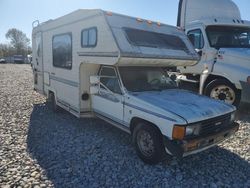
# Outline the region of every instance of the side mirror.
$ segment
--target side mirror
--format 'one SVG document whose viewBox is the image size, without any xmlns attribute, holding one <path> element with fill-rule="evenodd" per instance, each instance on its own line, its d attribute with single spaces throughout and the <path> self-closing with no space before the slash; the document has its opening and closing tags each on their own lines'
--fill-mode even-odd
<svg viewBox="0 0 250 188">
<path fill-rule="evenodd" d="M 98 76 L 90 76 L 90 83 L 91 85 L 95 85 L 100 83 L 100 77 Z"/>
<path fill-rule="evenodd" d="M 197 55 L 202 56 L 203 51 L 200 49 L 195 49 L 195 51 L 199 54 Z"/>
<path fill-rule="evenodd" d="M 100 93 L 99 92 L 100 81 L 100 77 L 98 76 L 90 76 L 90 94 L 92 95 Z"/>
</svg>

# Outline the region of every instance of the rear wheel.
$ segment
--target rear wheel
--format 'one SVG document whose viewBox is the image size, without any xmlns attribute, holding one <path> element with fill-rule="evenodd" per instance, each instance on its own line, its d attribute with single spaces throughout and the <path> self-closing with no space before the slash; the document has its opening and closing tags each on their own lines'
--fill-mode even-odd
<svg viewBox="0 0 250 188">
<path fill-rule="evenodd" d="M 144 122 L 140 122 L 142 123 L 138 123 L 138 124 L 133 131 L 133 142 L 135 146 L 137 154 L 145 163 L 150 164 L 156 164 L 164 160 L 166 155 L 167 155 L 163 144 L 163 139 L 161 134 L 158 130 L 148 123 Z"/>
<path fill-rule="evenodd" d="M 206 95 L 214 99 L 223 101 L 228 104 L 231 104 L 237 107 L 239 106 L 240 100 L 240 92 L 233 84 L 226 80 L 222 79 L 217 79 L 215 80 L 214 80 L 207 85 L 205 89 L 205 95 Z"/>
</svg>

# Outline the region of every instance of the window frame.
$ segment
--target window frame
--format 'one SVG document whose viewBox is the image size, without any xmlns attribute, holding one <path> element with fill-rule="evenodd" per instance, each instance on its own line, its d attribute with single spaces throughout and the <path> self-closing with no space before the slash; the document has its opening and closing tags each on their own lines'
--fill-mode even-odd
<svg viewBox="0 0 250 188">
<path fill-rule="evenodd" d="M 201 33 L 202 37 L 202 44 L 203 44 L 201 48 L 196 48 L 197 49 L 203 49 L 205 46 L 205 42 L 204 35 L 201 29 L 199 28 L 191 30 L 190 29 L 187 33 L 188 39 L 189 37 L 189 34 L 192 32 L 199 31 Z M 192 44 L 194 47 L 195 48 L 195 47 L 194 44 Z M 190 42 L 192 43 L 191 40 Z M 189 39 L 189 40 L 190 40 L 191 39 Z"/>
<path fill-rule="evenodd" d="M 53 67 L 59 68 L 63 69 L 72 70 L 73 62 L 73 48 L 72 41 L 73 43 L 72 37 L 73 39 L 72 32 L 66 32 L 68 33 L 64 33 L 53 35 L 52 40 L 52 58 L 53 62 L 52 60 Z M 53 46 L 54 46 L 53 44 L 54 38 L 60 36 L 64 36 L 62 35 L 66 35 L 70 36 L 71 46 L 71 65 L 70 67 L 66 67 L 58 66 L 54 64 L 54 52 L 53 54 L 54 49 Z"/>
<path fill-rule="evenodd" d="M 98 75 L 100 79 L 100 81 L 102 77 L 105 78 L 115 78 L 114 76 L 102 76 L 101 74 L 101 73 L 104 67 L 105 68 L 109 68 L 114 70 L 115 72 L 116 77 L 118 79 L 118 83 L 120 88 L 120 93 L 115 92 L 111 90 L 108 88 L 109 90 L 115 94 L 122 95 L 123 95 L 122 82 L 121 84 L 120 76 L 116 68 L 117 67 L 109 66 L 103 65 L 105 66 L 101 66 L 98 72 Z M 105 87 L 107 87 L 106 84 Z M 107 90 L 105 89 L 104 89 L 105 91 Z M 100 88 L 102 89 L 101 86 Z"/>
<path fill-rule="evenodd" d="M 97 46 L 98 38 L 98 30 L 96 26 L 94 27 L 92 27 L 84 29 L 81 30 L 81 47 L 84 48 L 92 48 Z M 88 45 L 90 44 L 86 45 L 83 45 L 83 32 L 88 31 L 88 44 L 89 42 L 89 30 L 92 30 L 90 29 L 94 29 L 96 33 L 96 40 L 94 45 Z"/>
<path fill-rule="evenodd" d="M 163 47 L 157 44 L 155 45 L 157 46 L 151 45 L 138 44 L 138 42 L 136 41 L 131 40 L 128 33 L 130 29 L 132 32 L 132 30 L 140 32 L 146 32 L 152 34 L 153 34 L 158 38 L 156 39 L 160 39 L 159 35 L 164 36 L 170 37 L 174 37 L 178 39 L 183 46 L 183 48 L 182 50 L 186 51 L 189 51 L 189 49 L 187 45 L 182 39 L 182 38 L 176 35 L 172 34 L 161 33 L 154 31 L 145 30 L 137 28 L 127 27 L 123 27 L 122 29 L 125 36 L 128 42 L 129 43 L 134 46 L 137 47 L 155 48 L 159 49 L 176 50 L 180 50 L 182 49 L 179 47 L 181 46 L 172 46 L 168 44 L 166 44 L 170 46 L 168 47 Z"/>
</svg>

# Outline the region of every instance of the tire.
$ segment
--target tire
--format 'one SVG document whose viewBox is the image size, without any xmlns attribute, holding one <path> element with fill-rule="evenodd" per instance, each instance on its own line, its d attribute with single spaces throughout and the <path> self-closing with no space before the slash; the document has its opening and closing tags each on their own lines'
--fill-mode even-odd
<svg viewBox="0 0 250 188">
<path fill-rule="evenodd" d="M 231 104 L 237 107 L 239 106 L 241 97 L 241 92 L 230 82 L 224 79 L 217 79 L 212 81 L 206 86 L 204 94 L 209 97 L 214 99 L 223 101 L 228 104 Z"/>
<path fill-rule="evenodd" d="M 163 144 L 163 138 L 160 132 L 150 124 L 145 122 L 141 122 L 136 125 L 136 126 L 133 131 L 133 142 L 135 146 L 137 154 L 141 160 L 148 164 L 156 164 L 164 160 L 166 155 L 167 155 Z"/>
<path fill-rule="evenodd" d="M 54 112 L 58 112 L 59 111 L 59 107 L 56 103 L 56 101 L 54 93 L 51 92 L 49 95 L 49 101 L 48 99 L 50 109 Z"/>
</svg>

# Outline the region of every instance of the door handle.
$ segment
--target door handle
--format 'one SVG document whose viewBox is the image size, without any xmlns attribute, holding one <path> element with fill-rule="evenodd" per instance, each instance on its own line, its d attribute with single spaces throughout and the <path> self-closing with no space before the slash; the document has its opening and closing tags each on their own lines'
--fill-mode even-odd
<svg viewBox="0 0 250 188">
<path fill-rule="evenodd" d="M 55 75 L 55 73 L 51 72 L 51 75 Z"/>
</svg>

